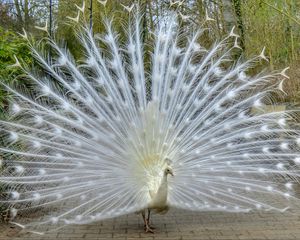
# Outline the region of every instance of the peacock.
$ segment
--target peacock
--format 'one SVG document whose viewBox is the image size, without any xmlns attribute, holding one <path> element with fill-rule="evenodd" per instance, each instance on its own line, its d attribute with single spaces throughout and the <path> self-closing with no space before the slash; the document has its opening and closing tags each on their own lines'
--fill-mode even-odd
<svg viewBox="0 0 300 240">
<path fill-rule="evenodd" d="M 58 229 L 71 224 L 83 224 L 133 213 L 142 214 L 146 232 L 153 232 L 150 222 L 150 212 L 166 213 L 170 207 L 198 211 L 213 211 L 246 212 L 253 210 L 284 211 L 300 200 L 293 192 L 294 185 L 298 182 L 300 158 L 299 151 L 300 138 L 294 111 L 276 107 L 273 99 L 286 93 L 283 88 L 287 70 L 255 73 L 253 68 L 268 60 L 264 50 L 258 55 L 249 60 L 237 57 L 239 37 L 233 28 L 222 40 L 209 45 L 202 41 L 207 29 L 185 32 L 181 29 L 176 12 L 171 11 L 160 17 L 156 28 L 151 34 L 152 44 L 145 44 L 142 34 L 141 14 L 132 12 L 130 20 L 125 28 L 126 40 L 120 39 L 110 20 L 105 21 L 105 34 L 94 34 L 87 25 L 79 25 L 77 34 L 83 58 L 77 61 L 67 48 L 58 44 L 52 37 L 47 40 L 52 53 L 51 58 L 43 54 L 26 33 L 22 36 L 27 40 L 37 65 L 33 67 L 26 67 L 18 58 L 13 66 L 22 70 L 29 87 L 25 89 L 17 85 L 4 85 L 13 96 L 9 106 L 10 119 L 0 120 L 2 143 L 0 147 L 2 171 L 0 177 L 0 183 L 4 188 L 0 200 L 9 209 L 11 222 L 29 231 L 41 233 Z"/>
</svg>

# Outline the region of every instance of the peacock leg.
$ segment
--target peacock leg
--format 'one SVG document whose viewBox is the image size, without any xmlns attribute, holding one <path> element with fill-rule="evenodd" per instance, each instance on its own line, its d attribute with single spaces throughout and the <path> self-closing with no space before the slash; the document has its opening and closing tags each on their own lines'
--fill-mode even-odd
<svg viewBox="0 0 300 240">
<path fill-rule="evenodd" d="M 150 211 L 152 210 L 148 209 L 148 213 L 147 220 L 145 220 L 145 232 L 149 232 L 154 233 L 153 228 L 150 227 Z M 145 211 L 144 214 L 145 216 Z"/>
<path fill-rule="evenodd" d="M 143 210 L 142 215 L 142 216 L 144 223 L 144 229 L 146 229 L 147 222 L 145 214 L 145 210 Z"/>
<path fill-rule="evenodd" d="M 149 226 L 150 224 L 150 213 L 151 211 L 148 207 L 148 211 L 147 222 Z"/>
<path fill-rule="evenodd" d="M 152 229 L 156 229 L 152 226 L 150 227 L 150 215 L 151 211 L 152 210 L 148 209 L 148 213 L 147 220 L 148 226 Z"/>
</svg>

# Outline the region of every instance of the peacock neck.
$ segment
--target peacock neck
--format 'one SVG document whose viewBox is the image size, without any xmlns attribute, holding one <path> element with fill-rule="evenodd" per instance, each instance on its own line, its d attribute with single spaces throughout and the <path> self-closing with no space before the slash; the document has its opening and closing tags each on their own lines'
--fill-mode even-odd
<svg viewBox="0 0 300 240">
<path fill-rule="evenodd" d="M 168 184 L 167 177 L 168 174 L 166 173 L 164 173 L 162 178 L 160 186 L 166 186 Z"/>
</svg>

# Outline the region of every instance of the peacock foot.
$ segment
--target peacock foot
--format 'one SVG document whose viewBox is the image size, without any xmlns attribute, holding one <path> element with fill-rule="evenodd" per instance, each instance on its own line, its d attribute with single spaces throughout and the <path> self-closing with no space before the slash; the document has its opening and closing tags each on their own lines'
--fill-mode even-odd
<svg viewBox="0 0 300 240">
<path fill-rule="evenodd" d="M 146 233 L 151 232 L 149 233 L 154 233 L 153 227 L 152 229 L 149 225 L 145 225 L 145 231 Z"/>
<path fill-rule="evenodd" d="M 150 224 L 147 224 L 149 225 L 147 226 L 153 230 L 154 230 L 156 229 L 157 228 L 152 225 L 151 227 Z M 144 229 L 146 230 L 146 225 L 144 225 Z"/>
</svg>

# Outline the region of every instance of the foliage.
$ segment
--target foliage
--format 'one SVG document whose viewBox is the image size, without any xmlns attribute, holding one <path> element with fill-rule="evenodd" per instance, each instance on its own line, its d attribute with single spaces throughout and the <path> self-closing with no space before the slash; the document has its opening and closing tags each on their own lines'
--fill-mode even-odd
<svg viewBox="0 0 300 240">
<path fill-rule="evenodd" d="M 5 28 L 20 31 L 24 29 L 27 31 L 33 32 L 37 35 L 37 30 L 35 26 L 45 22 L 48 17 L 48 13 L 49 11 L 48 6 L 49 4 L 49 0 L 2 0 L 0 3 L 0 25 Z M 52 0 L 53 2 L 56 0 Z"/>
<path fill-rule="evenodd" d="M 300 26 L 289 18 L 290 17 L 275 10 L 272 6 L 276 7 L 278 9 L 286 9 L 292 15 L 296 15 L 295 7 L 297 7 L 297 3 L 288 3 L 292 1 L 281 0 L 271 1 L 261 1 L 258 5 L 256 0 L 245 1 L 243 7 L 244 17 L 246 24 L 246 36 L 247 52 L 259 51 L 259 46 L 265 45 L 270 61 L 273 66 L 277 66 L 281 63 L 288 63 L 298 58 L 299 52 L 295 52 L 300 46 L 300 31 L 299 33 Z M 264 4 L 266 2 L 269 4 Z"/>
<path fill-rule="evenodd" d="M 211 36 L 221 39 L 234 25 L 238 27 L 235 30 L 241 37 L 239 42 L 247 58 L 259 53 L 265 45 L 271 69 L 282 69 L 287 66 L 291 66 L 288 74 L 292 76 L 289 82 L 284 84 L 289 95 L 285 96 L 284 102 L 299 102 L 297 97 L 300 86 L 296 77 L 300 52 L 300 2 L 292 0 L 206 0 L 185 0 L 181 1 L 169 0 L 156 1 L 150 0 L 126 0 L 112 1 L 84 0 L 85 10 L 80 19 L 89 24 L 92 11 L 93 31 L 95 35 L 103 33 L 104 27 L 104 19 L 113 17 L 114 30 L 118 33 L 118 39 L 126 39 L 126 33 L 122 30 L 128 19 L 132 18 L 132 14 L 125 10 L 124 6 L 130 6 L 138 3 L 142 13 L 142 24 L 143 28 L 141 33 L 145 42 L 151 39 L 151 33 L 156 27 L 159 17 L 171 10 L 180 12 L 183 17 L 179 18 L 179 23 L 187 33 L 192 29 L 206 28 L 210 31 L 204 34 L 201 40 L 209 46 Z M 31 32 L 37 40 L 46 34 L 36 29 L 35 26 L 44 27 L 47 19 L 49 29 L 49 1 L 45 0 L 37 1 L 32 0 L 24 1 L 20 0 L 10 1 L 4 0 L 0 5 L 0 12 L 2 16 L 0 23 L 4 28 L 19 31 L 23 27 Z M 57 39 L 62 40 L 77 60 L 82 57 L 82 50 L 73 30 L 74 24 L 68 17 L 76 18 L 79 8 L 83 5 L 83 0 L 52 0 L 52 31 Z M 13 52 L 6 51 L 6 57 Z M 14 61 L 10 55 L 9 64 Z M 214 20 L 205 21 L 208 17 Z M 28 15 L 27 21 L 23 16 Z M 106 5 L 100 4 L 106 2 Z M 25 51 L 23 55 L 26 58 Z"/>
<path fill-rule="evenodd" d="M 242 9 L 245 31 L 245 52 L 248 56 L 261 51 L 262 47 L 266 46 L 266 54 L 269 59 L 271 69 L 282 69 L 288 66 L 290 67 L 288 74 L 291 78 L 283 84 L 286 93 L 282 101 L 290 103 L 294 105 L 299 105 L 299 91 L 300 87 L 299 80 L 300 75 L 299 74 L 300 38 L 300 24 L 299 13 L 300 2 L 291 0 L 251 0 L 243 2 Z"/>
<path fill-rule="evenodd" d="M 17 68 L 11 66 L 16 63 L 15 57 L 22 60 L 25 64 L 31 64 L 32 60 L 29 48 L 28 47 L 22 37 L 8 30 L 4 30 L 4 29 L 0 27 L 0 78 L 2 82 L 7 83 L 11 83 L 17 76 L 21 74 L 21 70 Z M 7 107 L 7 98 L 8 96 L 6 91 L 1 86 L 0 91 L 0 109 Z"/>
</svg>

